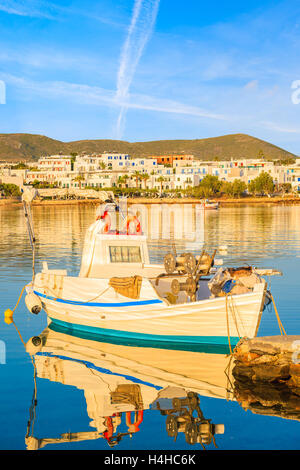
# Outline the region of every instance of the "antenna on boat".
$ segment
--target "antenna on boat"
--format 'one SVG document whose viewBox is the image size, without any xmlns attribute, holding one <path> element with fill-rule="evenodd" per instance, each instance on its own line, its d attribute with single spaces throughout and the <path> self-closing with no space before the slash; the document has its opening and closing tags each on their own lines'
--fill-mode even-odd
<svg viewBox="0 0 300 470">
<path fill-rule="evenodd" d="M 31 204 L 32 200 L 36 197 L 37 193 L 37 191 L 35 190 L 31 190 L 26 188 L 22 193 L 22 198 L 24 213 L 27 225 L 27 229 L 30 243 L 32 251 L 32 257 L 33 255 L 32 264 L 33 278 L 34 280 L 35 272 L 35 246 L 36 238 L 35 238 L 33 222 L 31 210 Z"/>
</svg>

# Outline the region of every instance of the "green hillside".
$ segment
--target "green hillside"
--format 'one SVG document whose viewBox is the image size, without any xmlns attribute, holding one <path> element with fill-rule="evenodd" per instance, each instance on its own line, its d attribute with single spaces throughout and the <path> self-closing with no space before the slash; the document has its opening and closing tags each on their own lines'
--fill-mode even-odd
<svg viewBox="0 0 300 470">
<path fill-rule="evenodd" d="M 244 134 L 235 134 L 203 139 L 187 140 L 167 140 L 144 142 L 138 142 L 132 143 L 124 141 L 110 140 L 83 140 L 71 142 L 62 142 L 45 136 L 30 134 L 0 134 L 0 160 L 26 160 L 35 159 L 43 155 L 56 154 L 60 152 L 67 155 L 71 152 L 82 153 L 80 152 L 93 153 L 114 152 L 128 153 L 134 157 L 145 157 L 153 155 L 185 153 L 186 154 L 192 154 L 197 158 L 204 160 L 208 160 L 216 158 L 223 160 L 249 158 L 256 158 L 260 155 L 264 155 L 265 159 L 280 159 L 295 158 L 295 155 L 281 148 L 260 139 Z"/>
</svg>

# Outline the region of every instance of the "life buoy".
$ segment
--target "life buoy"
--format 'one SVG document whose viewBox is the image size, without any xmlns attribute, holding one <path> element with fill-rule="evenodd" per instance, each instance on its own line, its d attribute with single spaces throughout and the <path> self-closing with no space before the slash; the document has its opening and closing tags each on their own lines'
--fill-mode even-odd
<svg viewBox="0 0 300 470">
<path fill-rule="evenodd" d="M 126 423 L 129 432 L 137 432 L 140 430 L 139 427 L 140 425 L 143 421 L 143 410 L 138 410 L 140 411 L 135 412 L 134 417 L 134 421 L 132 424 L 131 417 L 131 412 L 126 412 Z"/>
<path fill-rule="evenodd" d="M 107 429 L 103 434 L 104 438 L 109 441 L 112 438 L 114 430 L 113 425 L 112 418 L 110 417 L 105 417 L 105 424 Z"/>
<path fill-rule="evenodd" d="M 129 232 L 130 224 L 133 223 L 135 224 L 135 233 L 138 234 L 142 234 L 141 225 L 139 220 L 136 215 L 132 216 L 128 216 L 126 220 L 126 233 L 129 234 Z"/>
<path fill-rule="evenodd" d="M 109 211 L 105 211 L 101 216 L 98 216 L 96 220 L 103 220 L 105 223 L 103 230 L 103 233 L 108 233 L 110 229 L 111 225 L 111 218 L 108 212 Z"/>
</svg>

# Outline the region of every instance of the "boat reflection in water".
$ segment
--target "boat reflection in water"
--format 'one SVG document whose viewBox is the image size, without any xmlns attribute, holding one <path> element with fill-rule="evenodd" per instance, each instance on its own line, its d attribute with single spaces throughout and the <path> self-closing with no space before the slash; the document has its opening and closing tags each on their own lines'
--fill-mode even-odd
<svg viewBox="0 0 300 470">
<path fill-rule="evenodd" d="M 49 444 L 67 443 L 103 438 L 111 448 L 116 445 L 123 439 L 143 430 L 144 410 L 154 410 L 162 416 L 162 425 L 170 438 L 176 440 L 178 433 L 184 433 L 187 444 L 198 444 L 200 448 L 210 445 L 217 445 L 215 435 L 224 433 L 224 424 L 214 424 L 214 417 L 206 417 L 205 410 L 201 409 L 200 396 L 232 400 L 230 380 L 230 359 L 227 354 L 172 350 L 100 342 L 52 329 L 50 325 L 40 336 L 31 338 L 27 344 L 27 351 L 34 356 L 37 377 L 75 387 L 84 391 L 88 415 L 91 419 L 90 426 L 96 430 L 62 434 L 56 438 L 38 438 L 33 435 L 33 419 L 36 401 L 34 399 L 30 412 L 30 417 L 26 438 L 27 449 L 34 450 L 40 449 Z M 122 430 L 125 422 L 127 432 L 119 432 L 118 428 L 122 423 Z"/>
</svg>

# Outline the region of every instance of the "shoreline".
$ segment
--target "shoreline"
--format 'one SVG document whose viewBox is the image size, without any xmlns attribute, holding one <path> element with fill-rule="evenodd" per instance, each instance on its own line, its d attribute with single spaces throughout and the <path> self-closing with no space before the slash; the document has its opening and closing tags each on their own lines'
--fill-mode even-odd
<svg viewBox="0 0 300 470">
<path fill-rule="evenodd" d="M 270 205 L 268 204 L 277 205 L 300 205 L 300 197 L 274 197 L 270 198 L 266 197 L 247 197 L 245 198 L 239 198 L 235 199 L 231 198 L 220 198 L 210 199 L 214 202 L 219 202 L 221 208 L 222 207 L 232 205 Z M 136 197 L 138 198 L 127 198 L 127 203 L 130 204 L 199 204 L 202 200 L 194 198 L 150 198 Z M 72 200 L 41 200 L 32 202 L 32 206 L 66 205 L 84 205 L 88 204 L 95 205 L 101 204 L 100 200 L 92 199 Z M 22 202 L 18 199 L 11 198 L 9 199 L 0 199 L 0 206 L 13 205 L 22 205 Z"/>
</svg>

